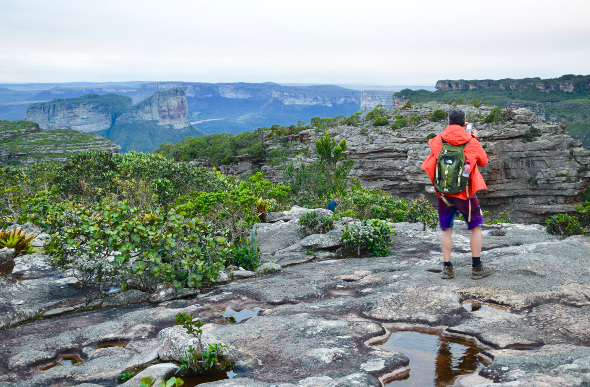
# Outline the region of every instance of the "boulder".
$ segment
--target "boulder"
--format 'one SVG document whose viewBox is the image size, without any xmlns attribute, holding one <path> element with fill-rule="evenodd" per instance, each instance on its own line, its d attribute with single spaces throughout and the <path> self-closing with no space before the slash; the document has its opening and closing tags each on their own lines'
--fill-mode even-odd
<svg viewBox="0 0 590 387">
<path fill-rule="evenodd" d="M 5 247 L 0 250 L 0 276 L 5 277 L 9 276 L 12 272 L 15 266 L 15 261 L 13 257 L 14 253 L 14 249 L 10 249 Z"/>
</svg>

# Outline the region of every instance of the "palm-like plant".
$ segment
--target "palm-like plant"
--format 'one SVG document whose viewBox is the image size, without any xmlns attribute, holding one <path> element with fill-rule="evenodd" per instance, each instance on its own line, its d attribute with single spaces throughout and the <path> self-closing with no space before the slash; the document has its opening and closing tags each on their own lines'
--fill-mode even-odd
<svg viewBox="0 0 590 387">
<path fill-rule="evenodd" d="M 32 240 L 36 237 L 33 235 L 27 235 L 20 229 L 15 229 L 10 231 L 4 230 L 0 230 L 0 248 L 6 247 L 11 248 L 15 250 L 14 257 L 22 255 L 34 253 L 35 251 L 31 244 Z"/>
</svg>

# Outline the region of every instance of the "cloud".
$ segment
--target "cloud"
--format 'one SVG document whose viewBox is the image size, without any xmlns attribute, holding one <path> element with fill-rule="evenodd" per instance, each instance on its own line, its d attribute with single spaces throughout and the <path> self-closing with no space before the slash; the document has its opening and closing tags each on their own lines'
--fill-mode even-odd
<svg viewBox="0 0 590 387">
<path fill-rule="evenodd" d="M 406 2 L 307 0 L 265 0 L 167 1 L 105 0 L 101 1 L 75 0 L 32 1 L 5 0 L 0 5 L 3 22 L 0 26 L 0 34 L 6 38 L 0 44 L 0 81 L 121 81 L 130 79 L 203 81 L 207 82 L 268 80 L 277 82 L 415 84 L 433 85 L 438 78 L 492 78 L 532 76 L 551 77 L 569 73 L 587 73 L 590 68 L 590 52 L 587 48 L 590 37 L 590 29 L 585 19 L 590 9 L 590 2 L 569 0 L 559 2 L 539 1 L 420 1 Z"/>
</svg>

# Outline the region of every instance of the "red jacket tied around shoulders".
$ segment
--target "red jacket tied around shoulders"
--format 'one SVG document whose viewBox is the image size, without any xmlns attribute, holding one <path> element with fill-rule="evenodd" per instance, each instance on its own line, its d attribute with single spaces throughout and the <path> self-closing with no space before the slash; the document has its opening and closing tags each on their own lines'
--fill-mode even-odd
<svg viewBox="0 0 590 387">
<path fill-rule="evenodd" d="M 434 180 L 437 158 L 443 145 L 441 138 L 453 145 L 461 145 L 467 143 L 464 149 L 465 161 L 470 163 L 471 167 L 469 191 L 470 197 L 478 191 L 487 188 L 486 184 L 478 168 L 486 166 L 488 162 L 487 155 L 477 138 L 465 131 L 464 127 L 457 125 L 448 125 L 442 133 L 429 140 L 428 144 L 432 153 L 427 158 L 421 166 L 429 176 L 432 183 Z M 466 191 L 455 194 L 445 194 L 445 196 L 457 197 L 464 200 L 468 199 Z"/>
</svg>

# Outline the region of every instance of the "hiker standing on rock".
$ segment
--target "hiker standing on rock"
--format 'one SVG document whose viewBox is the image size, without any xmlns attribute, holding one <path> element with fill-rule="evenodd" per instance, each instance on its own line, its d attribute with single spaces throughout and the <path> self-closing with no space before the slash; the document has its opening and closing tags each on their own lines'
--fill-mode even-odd
<svg viewBox="0 0 590 387">
<path fill-rule="evenodd" d="M 441 243 L 444 262 L 443 279 L 453 278 L 455 274 L 451 261 L 452 241 L 452 231 L 455 215 L 457 211 L 463 214 L 471 233 L 470 244 L 472 255 L 472 279 L 479 279 L 491 274 L 491 269 L 483 265 L 480 261 L 482 242 L 481 226 L 484 222 L 483 215 L 476 194 L 478 190 L 488 188 L 478 168 L 486 166 L 488 162 L 487 155 L 477 138 L 477 134 L 475 130 L 471 132 L 466 131 L 465 112 L 459 109 L 452 109 L 448 115 L 448 125 L 441 134 L 429 140 L 428 144 L 432 153 L 427 158 L 421 166 L 428 174 L 435 188 L 438 198 L 438 205 L 439 223 L 442 230 Z"/>
</svg>

